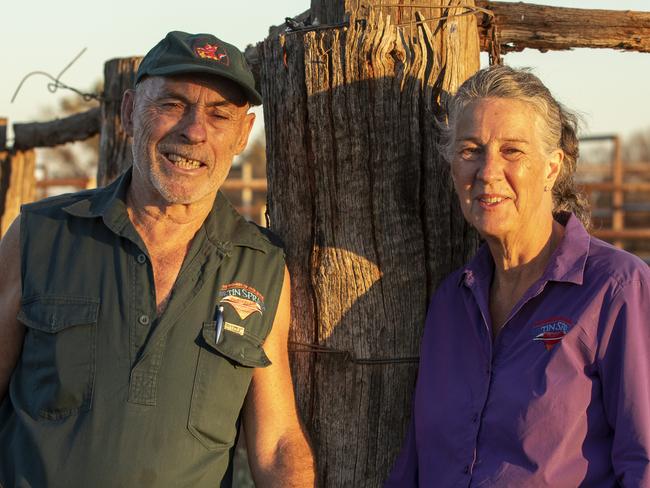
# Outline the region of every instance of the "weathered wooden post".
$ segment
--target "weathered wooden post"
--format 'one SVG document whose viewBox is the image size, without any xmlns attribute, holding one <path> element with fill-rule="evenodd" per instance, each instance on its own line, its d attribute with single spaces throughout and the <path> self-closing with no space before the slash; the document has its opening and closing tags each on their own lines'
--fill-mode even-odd
<svg viewBox="0 0 650 488">
<path fill-rule="evenodd" d="M 11 151 L 6 149 L 6 134 L 7 118 L 0 118 L 0 237 L 4 234 L 13 221 L 18 216 L 21 204 L 33 201 L 35 192 L 35 154 L 33 150 L 19 151 Z"/>
<path fill-rule="evenodd" d="M 7 139 L 7 119 L 5 118 L 0 118 L 0 150 L 4 151 L 6 147 Z"/>
<path fill-rule="evenodd" d="M 99 160 L 97 175 L 97 186 L 104 186 L 112 181 L 132 164 L 131 142 L 129 137 L 122 130 L 120 113 L 121 101 L 124 91 L 134 86 L 135 77 L 141 57 L 111 59 L 106 62 L 104 70 L 104 92 L 101 107 L 101 118 Z"/>
<path fill-rule="evenodd" d="M 453 195 L 448 169 L 436 151 L 437 130 L 433 118 L 441 113 L 440 102 L 480 66 L 476 19 L 456 0 L 443 1 L 449 8 L 419 8 L 428 2 L 418 1 L 419 7 L 381 5 L 379 0 L 312 0 L 311 19 L 318 18 L 319 24 L 269 38 L 259 47 L 267 145 L 270 224 L 286 243 L 288 266 L 292 275 L 293 315 L 290 349 L 299 407 L 314 443 L 321 487 L 380 486 L 401 446 L 409 416 L 420 340 L 428 299 L 439 280 L 466 260 L 475 251 L 477 239 L 464 222 Z M 415 24 L 417 10 L 425 12 L 425 17 L 447 17 Z M 406 18 L 404 27 L 395 23 Z"/>
</svg>

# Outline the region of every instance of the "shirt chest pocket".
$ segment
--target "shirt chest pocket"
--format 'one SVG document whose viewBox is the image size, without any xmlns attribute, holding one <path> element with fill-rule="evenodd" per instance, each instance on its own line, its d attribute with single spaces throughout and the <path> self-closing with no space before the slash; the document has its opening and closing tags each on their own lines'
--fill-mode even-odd
<svg viewBox="0 0 650 488">
<path fill-rule="evenodd" d="M 41 296 L 23 299 L 18 319 L 27 327 L 21 357 L 12 382 L 12 399 L 34 419 L 59 420 L 90 408 L 92 400 L 95 364 L 96 331 L 100 300 L 87 297 L 61 296 Z"/>
<path fill-rule="evenodd" d="M 261 346 L 262 340 L 246 332 L 241 334 L 225 330 L 218 344 L 215 340 L 215 322 L 205 322 L 197 342 L 200 347 L 192 394 L 188 426 L 189 431 L 209 450 L 230 448 L 236 437 L 239 414 L 249 387 L 253 372 L 255 367 L 265 367 L 271 364 Z"/>
</svg>

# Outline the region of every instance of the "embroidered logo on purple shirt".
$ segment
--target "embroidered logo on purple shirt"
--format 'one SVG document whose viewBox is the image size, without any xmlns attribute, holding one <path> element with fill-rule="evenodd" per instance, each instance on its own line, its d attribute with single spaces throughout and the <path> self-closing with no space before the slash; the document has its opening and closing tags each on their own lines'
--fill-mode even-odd
<svg viewBox="0 0 650 488">
<path fill-rule="evenodd" d="M 533 326 L 535 335 L 533 339 L 534 341 L 538 341 L 543 343 L 547 351 L 552 350 L 555 345 L 559 343 L 568 332 L 573 325 L 573 320 L 563 317 L 553 317 L 551 318 L 536 322 Z"/>
</svg>

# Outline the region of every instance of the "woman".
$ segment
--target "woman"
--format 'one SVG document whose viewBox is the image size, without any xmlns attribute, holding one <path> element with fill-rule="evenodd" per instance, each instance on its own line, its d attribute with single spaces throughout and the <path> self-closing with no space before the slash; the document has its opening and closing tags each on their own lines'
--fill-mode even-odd
<svg viewBox="0 0 650 488">
<path fill-rule="evenodd" d="M 485 68 L 465 82 L 450 102 L 447 127 L 443 130 L 442 149 L 451 166 L 453 180 L 464 216 L 486 241 L 470 264 L 447 278 L 432 298 L 425 327 L 411 425 L 404 447 L 387 482 L 388 487 L 427 486 L 577 487 L 650 486 L 650 272 L 641 260 L 592 237 L 586 231 L 589 215 L 585 201 L 575 192 L 572 178 L 578 153 L 575 118 L 554 100 L 547 88 L 532 74 L 506 67 Z"/>
</svg>

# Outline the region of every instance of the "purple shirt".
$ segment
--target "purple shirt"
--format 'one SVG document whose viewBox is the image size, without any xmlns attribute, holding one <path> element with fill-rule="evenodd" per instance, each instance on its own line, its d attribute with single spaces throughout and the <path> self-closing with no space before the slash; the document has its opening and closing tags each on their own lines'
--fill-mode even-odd
<svg viewBox="0 0 650 488">
<path fill-rule="evenodd" d="M 489 291 L 494 265 L 487 246 L 483 246 L 469 265 L 446 278 L 431 300 L 425 327 L 411 424 L 405 443 L 385 487 L 412 487 L 493 486 L 512 487 L 612 487 L 619 483 L 626 487 L 650 487 L 650 270 L 640 259 L 590 236 L 573 215 L 565 225 L 565 236 L 551 257 L 542 277 L 520 299 L 493 344 L 490 332 Z"/>
</svg>

